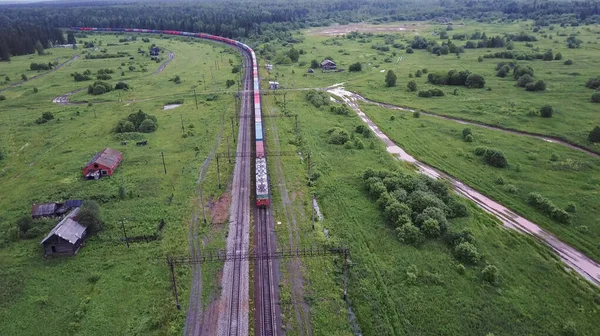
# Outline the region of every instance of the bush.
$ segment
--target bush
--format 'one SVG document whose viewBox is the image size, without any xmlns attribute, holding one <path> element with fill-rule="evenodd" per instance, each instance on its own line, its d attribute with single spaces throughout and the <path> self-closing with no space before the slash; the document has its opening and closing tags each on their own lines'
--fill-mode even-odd
<svg viewBox="0 0 600 336">
<path fill-rule="evenodd" d="M 325 105 L 329 105 L 330 101 L 329 97 L 325 92 L 321 91 L 313 90 L 309 90 L 306 94 L 306 100 L 318 108 Z"/>
<path fill-rule="evenodd" d="M 600 88 L 600 77 L 595 77 L 597 78 L 590 78 L 586 83 L 586 87 L 592 89 L 596 90 L 596 89 Z"/>
<path fill-rule="evenodd" d="M 568 59 L 564 61 L 564 65 L 572 65 L 573 63 L 573 61 L 569 59 Z"/>
<path fill-rule="evenodd" d="M 89 233 L 92 234 L 101 230 L 102 228 L 102 222 L 100 214 L 100 208 L 97 202 L 89 200 L 84 202 L 78 214 L 78 222 L 82 225 L 88 228 Z"/>
<path fill-rule="evenodd" d="M 0 101 L 2 101 L 6 100 L 6 97 L 4 95 L 0 95 Z"/>
<path fill-rule="evenodd" d="M 469 128 L 465 128 L 462 130 L 462 134 L 463 138 L 466 138 L 466 136 L 471 135 L 472 135 L 472 130 Z"/>
<path fill-rule="evenodd" d="M 135 126 L 131 121 L 125 120 L 120 120 L 117 124 L 114 131 L 117 133 L 121 133 L 134 132 L 136 131 Z"/>
<path fill-rule="evenodd" d="M 400 240 L 402 242 L 416 246 L 421 245 L 424 241 L 424 236 L 422 232 L 417 227 L 410 223 L 407 223 L 402 226 L 396 229 L 398 233 L 398 237 Z"/>
<path fill-rule="evenodd" d="M 356 63 L 350 65 L 349 67 L 349 71 L 352 72 L 358 72 L 362 71 L 362 66 L 360 62 L 356 62 Z"/>
<path fill-rule="evenodd" d="M 414 92 L 417 91 L 417 85 L 415 81 L 412 80 L 408 82 L 407 87 L 410 92 Z"/>
<path fill-rule="evenodd" d="M 470 134 L 468 135 L 464 138 L 465 142 L 473 142 L 474 140 L 472 135 Z"/>
<path fill-rule="evenodd" d="M 30 228 L 25 234 L 25 238 L 28 239 L 32 239 L 37 238 L 44 234 L 45 232 L 43 228 L 38 226 L 37 226 Z"/>
<path fill-rule="evenodd" d="M 526 87 L 527 84 L 534 82 L 534 79 L 529 74 L 525 74 L 517 79 L 517 86 L 522 87 Z"/>
<path fill-rule="evenodd" d="M 140 125 L 139 127 L 139 131 L 143 133 L 149 133 L 154 132 L 157 128 L 156 124 L 153 120 L 149 119 L 145 119 Z"/>
<path fill-rule="evenodd" d="M 96 95 L 100 95 L 110 91 L 112 90 L 112 86 L 109 84 L 105 82 L 101 81 L 97 81 L 93 84 L 89 86 L 88 87 L 88 94 Z"/>
<path fill-rule="evenodd" d="M 517 79 L 525 75 L 529 75 L 530 77 L 534 77 L 534 73 L 533 68 L 527 65 L 516 65 L 513 70 L 513 79 Z"/>
<path fill-rule="evenodd" d="M 483 57 L 481 56 L 478 57 L 478 62 L 483 62 Z"/>
<path fill-rule="evenodd" d="M 541 117 L 546 118 L 551 118 L 553 114 L 553 107 L 550 105 L 545 105 L 540 109 L 540 113 Z"/>
<path fill-rule="evenodd" d="M 123 82 L 118 82 L 115 86 L 115 90 L 127 90 L 129 89 L 129 85 L 127 83 Z"/>
<path fill-rule="evenodd" d="M 488 265 L 483 268 L 482 272 L 482 276 L 483 280 L 491 284 L 495 285 L 497 284 L 499 280 L 498 268 L 492 265 Z"/>
<path fill-rule="evenodd" d="M 409 54 L 413 54 L 414 52 L 414 51 L 411 47 L 407 47 L 406 49 L 406 53 Z"/>
<path fill-rule="evenodd" d="M 423 72 L 421 71 L 423 70 L 417 70 L 415 73 L 415 77 L 422 77 Z"/>
<path fill-rule="evenodd" d="M 395 74 L 392 70 L 389 70 L 386 75 L 385 80 L 386 87 L 394 87 L 396 84 L 396 80 L 397 78 Z"/>
<path fill-rule="evenodd" d="M 112 79 L 112 76 L 105 74 L 100 74 L 96 76 L 98 80 L 108 80 Z"/>
<path fill-rule="evenodd" d="M 474 245 L 470 243 L 465 241 L 457 245 L 454 250 L 454 253 L 457 259 L 461 260 L 468 263 L 475 264 L 480 260 L 480 255 L 477 249 Z"/>
<path fill-rule="evenodd" d="M 487 149 L 488 148 L 482 147 L 478 147 L 474 149 L 474 154 L 478 156 L 482 156 L 486 153 Z"/>
<path fill-rule="evenodd" d="M 562 60 L 562 55 L 559 51 L 554 57 L 554 60 Z"/>
<path fill-rule="evenodd" d="M 229 88 L 235 84 L 235 80 L 227 79 L 226 82 L 226 87 Z"/>
<path fill-rule="evenodd" d="M 17 221 L 17 226 L 20 232 L 24 234 L 31 229 L 34 225 L 35 224 L 33 220 L 30 216 L 21 216 Z"/>
<path fill-rule="evenodd" d="M 335 114 L 342 115 L 349 115 L 350 111 L 350 109 L 346 106 L 348 105 L 342 105 L 340 106 L 332 106 L 330 107 L 330 111 Z"/>
<path fill-rule="evenodd" d="M 544 197 L 538 193 L 530 193 L 527 198 L 527 202 L 531 205 L 551 216 L 549 217 L 561 223 L 566 224 L 570 223 L 571 216 L 568 212 L 564 210 L 559 208 L 555 205 L 548 199 Z"/>
<path fill-rule="evenodd" d="M 429 218 L 422 223 L 421 229 L 425 235 L 426 236 L 432 238 L 438 237 L 440 234 L 440 226 L 437 220 L 433 219 L 434 218 Z"/>
<path fill-rule="evenodd" d="M 472 74 L 467 77 L 467 78 L 465 82 L 465 86 L 469 88 L 483 88 L 485 85 L 485 79 L 482 75 L 476 74 Z"/>
<path fill-rule="evenodd" d="M 413 117 L 416 118 L 420 118 L 420 111 L 414 111 L 413 113 Z"/>
<path fill-rule="evenodd" d="M 418 226 L 422 226 L 427 220 L 432 219 L 436 221 L 441 228 L 446 229 L 448 222 L 444 210 L 437 207 L 427 207 L 422 213 L 418 214 L 415 218 L 415 224 Z"/>
<path fill-rule="evenodd" d="M 596 143 L 600 142 L 600 126 L 595 126 L 594 129 L 592 129 L 588 135 L 588 141 L 593 142 L 591 143 Z"/>
<path fill-rule="evenodd" d="M 565 210 L 570 213 L 576 213 L 576 206 L 572 201 L 571 204 L 570 202 Z"/>
<path fill-rule="evenodd" d="M 34 87 L 33 90 L 34 93 L 38 93 L 38 91 L 39 91 L 37 87 Z"/>
<path fill-rule="evenodd" d="M 594 92 L 591 97 L 591 102 L 596 103 L 600 103 L 600 92 L 596 91 L 598 92 Z"/>
<path fill-rule="evenodd" d="M 490 165 L 494 167 L 501 168 L 508 166 L 508 162 L 503 152 L 495 149 L 487 149 L 485 152 L 484 157 L 485 161 Z"/>
<path fill-rule="evenodd" d="M 342 145 L 349 141 L 350 137 L 348 133 L 344 130 L 336 127 L 337 128 L 330 129 L 328 132 L 330 135 L 328 142 L 332 144 Z"/>
<path fill-rule="evenodd" d="M 544 81 L 538 80 L 538 81 L 534 83 L 532 82 L 526 84 L 525 87 L 526 91 L 543 91 L 546 89 L 546 85 Z"/>
</svg>

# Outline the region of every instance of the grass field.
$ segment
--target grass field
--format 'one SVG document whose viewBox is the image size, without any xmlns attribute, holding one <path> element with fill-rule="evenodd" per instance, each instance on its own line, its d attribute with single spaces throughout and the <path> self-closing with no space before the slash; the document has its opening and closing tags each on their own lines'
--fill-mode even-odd
<svg viewBox="0 0 600 336">
<path fill-rule="evenodd" d="M 535 36 L 539 40 L 532 43 L 534 47 L 527 47 L 525 42 L 514 42 L 514 51 L 530 51 L 537 48 L 542 53 L 549 49 L 562 54 L 562 60 L 550 61 L 515 61 L 519 64 L 529 65 L 535 70 L 535 78 L 547 82 L 547 90 L 543 92 L 529 92 L 515 86 L 516 81 L 509 75 L 505 78 L 496 77 L 496 64 L 507 59 L 486 59 L 478 63 L 478 56 L 507 49 L 501 48 L 466 49 L 459 59 L 455 54 L 436 56 L 422 50 L 414 50 L 414 54 L 409 54 L 388 44 L 389 52 L 372 49 L 371 45 L 385 45 L 385 36 L 392 36 L 396 42 L 407 47 L 416 35 L 435 40 L 440 44 L 445 41 L 431 33 L 445 29 L 445 25 L 415 23 L 414 29 L 401 33 L 380 33 L 364 39 L 350 39 L 343 37 L 322 36 L 309 31 L 299 36 L 304 42 L 293 45 L 297 49 L 303 49 L 305 53 L 300 55 L 299 63 L 276 65 L 270 77 L 275 78 L 285 87 L 324 87 L 337 83 L 344 82 L 347 89 L 357 92 L 370 99 L 515 129 L 557 136 L 600 151 L 600 145 L 587 143 L 587 135 L 594 125 L 600 125 L 600 105 L 589 102 L 593 91 L 584 87 L 588 78 L 600 76 L 600 62 L 597 57 L 600 47 L 598 43 L 600 28 L 595 26 L 545 28 L 536 33 L 532 32 L 532 22 L 520 22 L 513 23 L 487 24 L 468 22 L 463 26 L 456 25 L 453 31 L 448 32 L 449 36 L 462 33 L 485 32 L 488 37 L 510 33 L 525 32 Z M 425 68 L 430 72 L 446 73 L 451 69 L 471 71 L 485 76 L 487 89 L 468 89 L 464 87 L 450 86 L 440 87 L 447 95 L 440 99 L 417 98 L 417 92 L 408 92 L 406 85 L 411 80 L 416 80 L 419 90 L 433 88 L 427 82 L 427 73 L 419 78 L 409 78 L 409 74 Z M 327 57 L 332 58 L 346 72 L 324 73 L 318 70 L 313 74 L 306 74 L 312 58 L 320 61 Z M 557 112 L 551 119 L 529 116 L 531 111 L 537 111 L 545 104 L 551 104 Z M 565 41 L 570 34 L 575 34 L 584 42 L 579 49 L 568 49 Z M 397 76 L 397 87 L 385 88 L 385 71 L 393 70 Z M 349 73 L 348 68 L 354 62 L 361 62 L 363 71 L 359 73 Z M 274 46 L 279 53 L 289 50 L 290 46 Z M 465 45 L 466 41 L 452 40 L 458 46 Z M 565 59 L 572 59 L 573 65 L 564 65 Z"/>
<path fill-rule="evenodd" d="M 314 168 L 322 174 L 313 188 L 306 187 L 306 162 L 301 162 L 298 157 L 282 157 L 287 187 L 299 225 L 302 244 L 344 245 L 351 248 L 351 268 L 349 286 L 349 299 L 363 333 L 367 335 L 487 335 L 562 335 L 573 324 L 580 335 L 593 335 L 597 327 L 598 304 L 593 301 L 599 292 L 566 271 L 551 251 L 529 237 L 508 230 L 473 205 L 468 206 L 469 218 L 453 220 L 452 225 L 457 228 L 470 228 L 476 237 L 478 249 L 485 255 L 483 264 L 466 268 L 466 274 L 459 274 L 456 261 L 442 241 L 430 241 L 420 248 L 404 245 L 398 241 L 392 228 L 387 226 L 375 204 L 364 191 L 360 175 L 366 168 L 410 170 L 407 166 L 393 159 L 377 141 L 371 150 L 367 139 L 365 150 L 349 149 L 328 143 L 326 131 L 337 126 L 350 132 L 362 122 L 353 114 L 347 117 L 332 114 L 326 109 L 317 109 L 305 102 L 304 93 L 292 93 L 287 95 L 287 108 L 293 113 L 297 113 L 304 142 L 303 152 L 310 150 Z M 341 259 L 307 258 L 302 260 L 306 286 L 305 300 L 310 304 L 313 335 L 352 335 L 342 296 Z M 282 150 L 296 150 L 293 121 L 277 118 L 276 122 Z M 278 189 L 274 189 L 276 221 L 282 222 L 276 229 L 281 245 L 286 246 L 288 231 Z M 484 263 L 496 265 L 501 272 L 501 283 L 497 288 L 483 282 L 480 273 Z M 310 193 L 315 193 L 326 219 L 311 230 Z M 272 96 L 263 99 L 264 109 L 281 114 L 281 96 L 277 104 Z M 284 322 L 296 325 L 294 313 L 291 306 L 284 306 Z M 282 300 L 290 297 L 289 287 L 283 286 Z M 275 176 L 272 156 L 269 160 L 271 179 Z M 417 282 L 411 282 L 409 275 L 417 268 Z M 271 126 L 267 126 L 267 138 L 272 134 Z"/>
<path fill-rule="evenodd" d="M 225 48 L 207 43 L 189 42 L 151 37 L 150 43 L 143 43 L 139 40 L 128 45 L 108 46 L 108 53 L 125 50 L 135 55 L 135 71 L 126 70 L 122 77 L 118 68 L 130 61 L 126 58 L 91 60 L 80 58 L 54 73 L 6 91 L 7 100 L 0 103 L 0 146 L 6 157 L 0 163 L 0 184 L 5 191 L 0 196 L 1 270 L 0 283 L 0 335 L 36 335 L 41 329 L 56 334 L 102 335 L 107 334 L 181 335 L 185 319 L 190 275 L 188 267 L 177 267 L 180 295 L 184 310 L 177 312 L 170 288 L 169 272 L 164 259 L 165 254 L 184 254 L 188 252 L 189 230 L 195 186 L 202 163 L 215 144 L 218 134 L 222 136 L 220 152 L 227 151 L 225 137 L 232 137 L 229 119 L 233 114 L 233 98 L 229 95 L 219 95 L 214 99 L 199 89 L 197 110 L 191 89 L 215 64 L 216 56 Z M 44 258 L 39 242 L 42 237 L 14 242 L 7 234 L 19 216 L 28 215 L 33 202 L 61 201 L 69 198 L 97 200 L 101 206 L 104 230 L 89 240 L 75 258 Z M 133 86 L 133 92 L 123 92 L 119 103 L 118 92 L 92 97 L 83 92 L 73 99 L 105 101 L 91 105 L 59 106 L 50 102 L 54 97 L 84 87 L 94 81 L 74 82 L 69 73 L 89 69 L 94 73 L 103 67 L 115 70 L 111 84 L 121 79 Z M 124 157 L 114 176 L 96 181 L 81 180 L 81 168 L 97 152 L 108 146 L 123 151 Z M 155 133 L 118 136 L 111 132 L 118 120 L 140 109 L 158 118 L 158 129 Z M 162 73 L 153 75 L 159 64 L 135 53 L 138 47 L 144 49 L 152 43 L 172 50 L 177 56 Z M 167 222 L 157 242 L 133 243 L 129 249 L 121 242 L 123 220 L 129 237 L 155 233 L 161 218 Z M 216 167 L 213 162 L 203 183 L 205 200 L 213 204 L 223 191 L 217 188 Z M 38 56 L 13 57 L 11 63 L 1 65 L 0 72 L 18 73 L 25 64 L 38 61 Z M 200 237 L 213 233 L 209 246 L 222 246 L 225 233 L 209 224 L 200 226 Z M 227 71 L 234 79 L 228 59 L 240 59 L 228 51 L 219 63 L 221 79 Z M 87 40 L 102 40 L 104 44 L 118 44 L 118 37 L 110 35 L 90 35 Z M 172 99 L 185 99 L 182 106 L 167 111 L 161 108 Z M 54 113 L 55 119 L 40 125 L 34 122 L 45 111 Z M 232 170 L 232 166 L 222 165 L 221 178 L 226 181 Z M 124 181 L 129 194 L 120 200 L 118 190 Z M 53 54 L 65 53 L 64 58 L 82 50 L 52 50 Z M 182 84 L 178 85 L 167 79 L 180 75 Z M 134 141 L 147 140 L 149 146 L 137 147 Z M 161 152 L 164 152 L 167 174 L 163 168 Z M 43 229 L 48 230 L 53 226 L 51 221 Z M 207 281 L 208 290 L 216 286 Z M 182 136 L 182 122 L 187 136 Z M 225 89 L 224 80 L 219 89 Z M 148 72 L 139 71 L 144 66 Z M 205 60 L 199 54 L 208 55 Z"/>
<path fill-rule="evenodd" d="M 455 122 L 424 116 L 415 119 L 409 112 L 395 112 L 371 105 L 362 104 L 361 108 L 390 138 L 416 158 L 441 169 L 465 183 L 479 190 L 544 227 L 585 254 L 600 260 L 600 227 L 597 222 L 600 211 L 600 178 L 600 160 L 587 154 L 541 140 L 518 136 L 509 136 L 499 131 L 490 130 L 482 127 L 470 127 L 473 133 L 474 142 L 465 142 L 462 137 L 462 130 L 466 127 Z M 571 203 L 575 203 L 576 211 L 570 224 L 562 224 L 553 220 L 527 203 L 527 195 L 532 192 L 540 193 L 564 210 Z M 495 168 L 488 165 L 478 156 L 474 155 L 474 149 L 480 146 L 499 149 L 504 152 L 509 161 L 510 168 Z M 392 115 L 396 117 L 393 121 L 389 120 Z"/>
</svg>

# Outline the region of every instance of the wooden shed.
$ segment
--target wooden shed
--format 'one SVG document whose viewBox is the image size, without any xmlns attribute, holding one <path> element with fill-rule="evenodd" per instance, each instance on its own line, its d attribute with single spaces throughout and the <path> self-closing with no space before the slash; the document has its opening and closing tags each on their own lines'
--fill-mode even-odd
<svg viewBox="0 0 600 336">
<path fill-rule="evenodd" d="M 336 70 L 337 66 L 336 63 L 328 59 L 325 59 L 322 63 L 321 61 L 321 66 L 322 70 Z"/>
<path fill-rule="evenodd" d="M 76 208 L 61 220 L 40 243 L 44 248 L 45 254 L 46 256 L 53 255 L 74 255 L 77 253 L 86 237 L 87 228 L 77 222 L 77 218 L 80 208 Z"/>
<path fill-rule="evenodd" d="M 107 148 L 102 151 L 98 153 L 87 163 L 83 169 L 83 174 L 85 178 L 90 179 L 97 179 L 104 176 L 112 176 L 115 170 L 118 166 L 122 159 L 122 153 L 116 150 L 109 148 Z"/>
</svg>

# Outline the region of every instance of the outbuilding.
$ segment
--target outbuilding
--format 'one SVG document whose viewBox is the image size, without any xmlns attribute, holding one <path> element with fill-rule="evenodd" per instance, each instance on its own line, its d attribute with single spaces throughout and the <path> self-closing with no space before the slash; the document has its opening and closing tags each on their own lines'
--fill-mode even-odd
<svg viewBox="0 0 600 336">
<path fill-rule="evenodd" d="M 112 176 L 115 170 L 121 162 L 122 158 L 122 153 L 116 150 L 110 148 L 106 148 L 101 152 L 98 153 L 87 163 L 83 169 L 83 176 L 87 179 L 98 179 L 104 176 Z"/>
<path fill-rule="evenodd" d="M 86 237 L 87 228 L 77 222 L 77 216 L 81 208 L 77 208 L 61 220 L 40 243 L 44 248 L 45 254 L 46 256 L 55 255 L 74 255 L 77 253 Z"/>
<path fill-rule="evenodd" d="M 279 89 L 280 85 L 279 82 L 273 81 L 269 81 L 269 86 L 271 90 L 275 90 Z"/>
<path fill-rule="evenodd" d="M 336 63 L 331 60 L 327 59 L 325 59 L 322 63 L 321 61 L 321 66 L 322 70 L 336 70 L 337 66 Z"/>
</svg>

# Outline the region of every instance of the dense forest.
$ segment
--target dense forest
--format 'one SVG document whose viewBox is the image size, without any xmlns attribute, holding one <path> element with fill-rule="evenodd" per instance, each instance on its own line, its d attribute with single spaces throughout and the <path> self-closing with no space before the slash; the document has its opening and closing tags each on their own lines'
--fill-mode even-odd
<svg viewBox="0 0 600 336">
<path fill-rule="evenodd" d="M 305 0 L 290 2 L 279 0 L 267 1 L 263 0 L 239 1 L 226 0 L 217 2 L 203 0 L 195 3 L 181 2 L 160 3 L 152 1 L 143 3 L 95 2 L 48 3 L 21 5 L 3 5 L 0 16 L 0 53 L 5 61 L 9 55 L 19 55 L 34 52 L 35 43 L 39 40 L 44 47 L 55 41 L 64 41 L 56 29 L 74 26 L 115 27 L 136 27 L 152 29 L 167 29 L 209 33 L 223 36 L 266 41 L 277 38 L 289 38 L 289 31 L 310 26 L 324 26 L 332 24 L 366 21 L 380 22 L 410 20 L 429 20 L 436 19 L 446 21 L 465 19 L 474 19 L 482 21 L 526 19 L 534 19 L 538 25 L 559 24 L 575 25 L 600 22 L 600 1 L 540 1 L 450 0 L 335 0 L 327 1 Z"/>
</svg>

